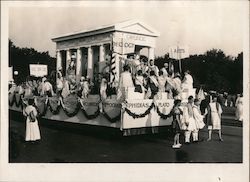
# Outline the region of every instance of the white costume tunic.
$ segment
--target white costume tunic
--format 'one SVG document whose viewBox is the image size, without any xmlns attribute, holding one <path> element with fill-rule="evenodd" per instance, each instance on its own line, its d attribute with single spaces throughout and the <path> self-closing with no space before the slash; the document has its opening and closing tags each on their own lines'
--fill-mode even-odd
<svg viewBox="0 0 250 182">
<path fill-rule="evenodd" d="M 27 117 L 26 122 L 26 134 L 25 141 L 34 141 L 39 140 L 41 139 L 40 132 L 37 119 L 36 118 L 35 122 L 31 122 L 30 119 L 29 115 L 32 111 L 35 117 L 37 116 L 37 111 L 34 106 L 29 105 L 24 109 L 23 113 L 25 117 L 26 116 Z"/>
<path fill-rule="evenodd" d="M 193 108 L 193 112 L 196 125 L 196 126 L 198 129 L 202 129 L 205 125 L 203 121 L 203 115 L 202 117 L 201 112 L 198 106 L 194 105 Z"/>
<path fill-rule="evenodd" d="M 186 74 L 184 78 L 184 82 L 182 84 L 182 88 L 185 89 L 192 90 L 193 88 L 193 79 L 191 75 L 190 74 Z"/>
<path fill-rule="evenodd" d="M 213 103 L 209 103 L 209 104 L 211 111 L 210 110 L 211 114 L 211 118 L 212 128 L 214 130 L 220 130 L 221 128 L 221 119 L 222 109 L 220 105 L 218 103 L 218 108 L 217 110 L 216 103 L 217 102 L 211 102 Z M 208 128 L 211 129 L 211 126 Z"/>
<path fill-rule="evenodd" d="M 198 129 L 196 123 L 195 118 L 194 120 L 194 115 L 192 107 L 192 105 L 188 104 L 187 106 L 183 108 L 183 112 L 184 122 L 188 124 L 187 128 L 185 129 L 188 131 L 194 131 Z"/>
<path fill-rule="evenodd" d="M 236 119 L 240 121 L 243 121 L 243 97 L 238 97 L 236 101 L 236 105 L 235 103 L 236 107 Z"/>
</svg>

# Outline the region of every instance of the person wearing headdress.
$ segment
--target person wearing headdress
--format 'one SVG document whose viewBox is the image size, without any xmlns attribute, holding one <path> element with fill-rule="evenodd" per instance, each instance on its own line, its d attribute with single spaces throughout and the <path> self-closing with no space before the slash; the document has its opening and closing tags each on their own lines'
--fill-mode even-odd
<svg viewBox="0 0 250 182">
<path fill-rule="evenodd" d="M 88 97 L 90 90 L 89 86 L 90 88 L 89 79 L 86 77 L 87 78 L 83 77 L 83 81 L 82 86 L 83 86 L 82 93 L 82 98 L 86 98 L 85 99 Z"/>
<path fill-rule="evenodd" d="M 196 126 L 196 130 L 193 131 L 193 140 L 194 142 L 198 142 L 199 141 L 198 136 L 199 129 L 200 129 L 204 128 L 205 124 L 203 121 L 204 118 L 202 114 L 201 115 L 200 104 L 200 100 L 198 99 L 194 99 L 193 112 L 194 117 Z"/>
<path fill-rule="evenodd" d="M 26 128 L 25 141 L 37 141 L 41 139 L 40 131 L 39 128 L 38 124 L 37 115 L 38 114 L 36 108 L 34 106 L 34 98 L 29 98 L 28 100 L 28 104 L 23 111 L 23 114 L 26 118 Z"/>
<path fill-rule="evenodd" d="M 144 85 L 145 85 L 143 76 L 142 71 L 143 70 L 138 70 L 135 78 L 135 89 L 136 91 L 141 93 L 145 93 L 145 90 Z"/>
<path fill-rule="evenodd" d="M 187 107 L 186 105 L 183 109 L 183 113 L 184 121 L 186 125 L 185 132 L 185 143 L 187 144 L 191 143 L 190 142 L 191 133 L 192 133 L 196 132 L 197 128 L 195 122 L 193 110 L 193 106 L 194 100 L 193 96 L 189 96 L 188 99 Z"/>
<path fill-rule="evenodd" d="M 160 70 L 163 72 L 163 76 L 168 77 L 169 76 L 168 69 L 169 71 L 168 63 L 164 63 L 164 67 Z"/>
<path fill-rule="evenodd" d="M 222 110 L 221 106 L 217 101 L 217 97 L 218 96 L 214 95 L 212 97 L 212 101 L 213 102 L 209 103 L 207 110 L 208 112 L 207 116 L 208 134 L 208 139 L 206 140 L 210 141 L 212 138 L 212 131 L 214 130 L 218 130 L 218 133 L 220 141 L 223 141 L 221 133 L 221 115 L 223 111 Z"/>
</svg>

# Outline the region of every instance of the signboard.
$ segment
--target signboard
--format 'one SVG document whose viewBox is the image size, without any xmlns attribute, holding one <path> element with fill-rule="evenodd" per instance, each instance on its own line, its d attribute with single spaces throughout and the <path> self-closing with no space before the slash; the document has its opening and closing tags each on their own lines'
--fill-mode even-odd
<svg viewBox="0 0 250 182">
<path fill-rule="evenodd" d="M 128 99 L 126 105 L 126 107 L 129 111 L 129 113 L 125 111 L 122 116 L 122 128 L 124 129 L 137 128 L 149 127 L 158 126 L 167 126 L 172 124 L 172 120 L 173 120 L 172 116 L 169 115 L 173 107 L 174 103 L 174 99 L 162 100 L 156 100 L 155 103 L 152 99 L 136 100 Z M 160 115 L 168 115 L 170 116 L 168 117 L 163 119 Z M 144 115 L 141 117 L 136 117 L 130 116 L 134 114 L 135 115 Z M 153 108 L 152 104 L 154 104 Z"/>
<path fill-rule="evenodd" d="M 113 41 L 113 46 L 114 52 L 121 54 L 125 54 L 134 53 L 135 51 L 135 44 L 130 40 L 123 38 L 114 38 Z"/>
<path fill-rule="evenodd" d="M 171 46 L 169 49 L 169 56 L 170 58 L 178 60 L 189 57 L 188 46 Z"/>
<path fill-rule="evenodd" d="M 31 76 L 40 77 L 46 76 L 48 73 L 47 65 L 34 64 L 30 64 L 29 66 L 30 70 L 30 74 Z"/>
</svg>

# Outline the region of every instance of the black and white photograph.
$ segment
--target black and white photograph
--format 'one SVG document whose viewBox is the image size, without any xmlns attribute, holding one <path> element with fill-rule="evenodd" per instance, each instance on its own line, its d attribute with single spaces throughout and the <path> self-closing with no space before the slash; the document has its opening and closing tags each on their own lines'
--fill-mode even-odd
<svg viewBox="0 0 250 182">
<path fill-rule="evenodd" d="M 249 1 L 38 1 L 2 1 L 1 6 L 1 152 L 0 181 L 202 181 L 214 182 L 233 181 L 248 181 L 249 177 Z"/>
</svg>

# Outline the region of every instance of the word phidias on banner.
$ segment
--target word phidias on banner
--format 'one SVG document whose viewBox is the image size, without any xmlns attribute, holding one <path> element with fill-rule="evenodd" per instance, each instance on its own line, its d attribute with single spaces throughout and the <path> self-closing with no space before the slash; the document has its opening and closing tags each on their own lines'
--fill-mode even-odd
<svg viewBox="0 0 250 182">
<path fill-rule="evenodd" d="M 127 103 L 126 106 L 128 108 L 149 108 L 151 105 L 151 103 Z M 161 102 L 163 103 L 159 102 L 154 104 L 158 107 L 170 107 L 170 103 L 166 102 Z"/>
</svg>

